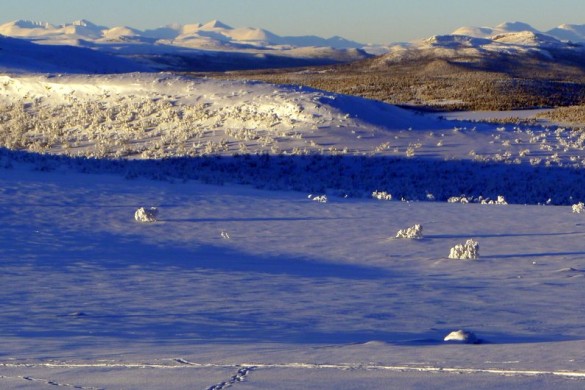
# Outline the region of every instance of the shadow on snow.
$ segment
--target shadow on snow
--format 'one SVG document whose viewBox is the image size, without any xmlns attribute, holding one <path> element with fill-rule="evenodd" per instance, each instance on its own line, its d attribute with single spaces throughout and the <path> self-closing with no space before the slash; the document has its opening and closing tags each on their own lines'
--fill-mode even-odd
<svg viewBox="0 0 585 390">
<path fill-rule="evenodd" d="M 462 195 L 495 199 L 502 194 L 510 204 L 541 204 L 547 202 L 552 204 L 569 205 L 585 199 L 585 171 L 577 168 L 533 166 L 525 164 L 484 163 L 467 160 L 439 160 L 424 158 L 308 155 L 300 156 L 259 154 L 251 155 L 194 157 L 181 157 L 156 160 L 125 160 L 78 158 L 22 152 L 0 148 L 0 167 L 10 167 L 13 161 L 30 163 L 35 170 L 48 171 L 64 166 L 86 173 L 111 173 L 120 174 L 129 179 L 142 177 L 160 180 L 197 180 L 210 184 L 234 183 L 252 185 L 258 188 L 277 190 L 288 190 L 356 197 L 368 196 L 375 190 L 388 191 L 396 199 L 425 201 L 431 193 L 437 201 L 446 201 L 449 197 Z"/>
</svg>

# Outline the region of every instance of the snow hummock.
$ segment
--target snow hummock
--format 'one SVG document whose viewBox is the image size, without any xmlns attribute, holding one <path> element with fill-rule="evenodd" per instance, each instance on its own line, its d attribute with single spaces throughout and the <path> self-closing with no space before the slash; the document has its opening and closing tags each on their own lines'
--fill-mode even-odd
<svg viewBox="0 0 585 390">
<path fill-rule="evenodd" d="M 477 344 L 479 341 L 475 334 L 471 332 L 463 330 L 458 330 L 452 332 L 445 336 L 444 341 L 449 342 L 454 342 L 468 344 Z"/>
</svg>

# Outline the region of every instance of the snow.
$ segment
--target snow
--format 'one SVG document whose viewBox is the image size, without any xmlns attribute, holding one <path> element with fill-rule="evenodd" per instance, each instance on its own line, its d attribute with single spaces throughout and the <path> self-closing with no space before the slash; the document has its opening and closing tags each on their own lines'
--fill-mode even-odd
<svg viewBox="0 0 585 390">
<path fill-rule="evenodd" d="M 439 383 L 481 379 L 486 388 L 559 384 L 560 388 L 582 387 L 583 309 L 579 303 L 585 267 L 580 239 L 585 233 L 581 219 L 567 207 L 509 206 L 504 208 L 440 203 L 377 202 L 373 200 L 336 200 L 322 205 L 304 200 L 302 194 L 291 192 L 268 192 L 244 187 L 128 180 L 112 175 L 32 171 L 25 165 L 17 164 L 0 172 L 3 223 L 0 229 L 0 255 L 3 260 L 1 299 L 6 305 L 0 316 L 3 345 L 0 373 L 4 388 L 55 383 L 98 388 L 183 388 L 187 385 L 203 389 L 230 380 L 240 372 L 242 387 L 294 388 L 301 381 L 332 388 L 388 387 L 388 383 L 418 383 L 421 388 L 433 388 Z M 470 234 L 482 239 L 482 262 L 452 263 L 443 256 L 451 244 Z M 413 220 L 423 221 L 426 233 L 424 240 L 387 240 L 380 226 L 395 230 Z M 469 349 L 442 343 L 446 334 L 460 328 L 475 330 L 484 343 Z M 130 217 L 137 204 L 158 203 L 162 212 L 157 224 L 138 225 Z M 218 235 L 221 231 L 230 232 L 229 241 Z"/>
<path fill-rule="evenodd" d="M 49 387 L 157 389 L 296 388 L 374 389 L 401 388 L 538 388 L 579 389 L 584 385 L 585 311 L 581 303 L 585 268 L 583 242 L 585 227 L 582 215 L 572 210 L 585 199 L 583 175 L 585 140 L 582 132 L 563 127 L 450 121 L 368 100 L 299 87 L 182 77 L 166 73 L 86 74 L 19 74 L 0 75 L 0 262 L 0 300 L 4 304 L 0 314 L 0 387 L 8 389 Z M 453 261 L 448 251 L 472 237 L 481 243 L 481 261 Z M 155 206 L 158 213 L 155 223 L 137 223 L 135 213 Z M 411 239 L 393 239 L 390 234 L 401 230 Z M 474 240 L 466 251 L 477 256 Z M 500 207 L 483 205 L 490 202 L 508 205 Z"/>
</svg>

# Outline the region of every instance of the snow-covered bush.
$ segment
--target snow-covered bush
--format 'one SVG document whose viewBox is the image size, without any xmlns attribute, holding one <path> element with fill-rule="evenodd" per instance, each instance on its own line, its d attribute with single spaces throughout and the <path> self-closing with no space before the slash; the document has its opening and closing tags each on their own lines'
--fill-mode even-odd
<svg viewBox="0 0 585 390">
<path fill-rule="evenodd" d="M 392 195 L 385 191 L 375 191 L 373 192 L 372 193 L 372 197 L 379 200 L 392 200 Z"/>
<path fill-rule="evenodd" d="M 308 198 L 314 201 L 321 203 L 327 203 L 328 199 L 326 195 L 312 195 L 312 194 L 308 196 Z"/>
<path fill-rule="evenodd" d="M 474 333 L 468 331 L 462 330 L 458 330 L 450 333 L 444 338 L 444 341 L 449 342 L 454 342 L 466 344 L 475 344 L 479 343 L 479 340 Z"/>
<path fill-rule="evenodd" d="M 415 239 L 419 239 L 423 238 L 423 229 L 422 225 L 418 224 L 415 225 L 406 229 L 402 229 L 397 232 L 396 237 L 396 238 Z"/>
<path fill-rule="evenodd" d="M 472 239 L 468 239 L 465 244 L 458 244 L 450 250 L 449 259 L 459 259 L 464 260 L 475 259 L 479 258 L 479 243 Z"/>
<path fill-rule="evenodd" d="M 146 208 L 142 207 L 138 209 L 137 209 L 134 216 L 136 221 L 143 223 L 149 223 L 156 222 L 158 215 L 159 212 L 157 208 L 154 207 L 150 208 Z"/>
<path fill-rule="evenodd" d="M 499 195 L 497 199 L 498 200 L 483 199 L 481 200 L 481 204 L 496 205 L 506 205 L 508 204 L 504 197 L 504 196 Z"/>
<path fill-rule="evenodd" d="M 470 201 L 466 196 L 463 195 L 458 197 L 457 196 L 451 197 L 448 199 L 448 203 L 462 203 L 466 204 L 471 202 Z"/>
<path fill-rule="evenodd" d="M 581 213 L 585 213 L 585 204 L 582 202 L 580 202 L 580 203 L 572 205 L 572 212 L 575 213 L 579 214 Z"/>
</svg>

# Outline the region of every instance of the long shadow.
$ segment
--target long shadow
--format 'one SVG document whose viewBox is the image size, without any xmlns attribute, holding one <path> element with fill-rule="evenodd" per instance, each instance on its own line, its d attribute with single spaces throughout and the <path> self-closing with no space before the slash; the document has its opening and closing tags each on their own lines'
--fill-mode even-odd
<svg viewBox="0 0 585 390">
<path fill-rule="evenodd" d="M 350 280 L 386 280 L 400 276 L 381 268 L 349 264 L 343 264 L 322 259 L 283 255 L 261 255 L 251 254 L 224 246 L 204 245 L 193 244 L 189 246 L 175 243 L 170 239 L 168 245 L 163 242 L 147 243 L 144 238 L 121 234 L 88 232 L 75 234 L 75 245 L 71 247 L 57 243 L 31 242 L 25 237 L 0 237 L 0 244 L 12 249 L 0 249 L 0 255 L 5 265 L 24 264 L 31 263 L 38 267 L 50 268 L 58 272 L 81 261 L 105 269 L 113 270 L 136 266 L 148 271 L 164 271 L 171 268 L 189 270 L 212 271 L 223 273 L 246 273 L 252 275 L 282 275 L 313 279 L 326 278 Z M 3 240 L 12 240 L 9 245 Z"/>
<path fill-rule="evenodd" d="M 389 192 L 397 199 L 417 200 L 424 201 L 430 193 L 439 201 L 446 201 L 449 197 L 461 195 L 489 197 L 493 199 L 503 194 L 509 203 L 522 204 L 541 204 L 551 200 L 552 204 L 569 205 L 585 198 L 585 170 L 575 168 L 535 166 L 520 164 L 489 163 L 466 160 L 442 160 L 426 158 L 407 158 L 387 157 L 307 155 L 301 156 L 277 155 L 247 155 L 167 158 L 159 160 L 125 160 L 80 158 L 39 154 L 0 148 L 0 166 L 10 166 L 13 161 L 32 164 L 33 170 L 48 171 L 64 166 L 79 172 L 92 173 L 117 173 L 129 179 L 143 177 L 158 180 L 197 180 L 211 184 L 235 183 L 252 185 L 259 188 L 345 195 L 359 197 L 369 196 L 373 190 L 383 190 Z"/>
</svg>

